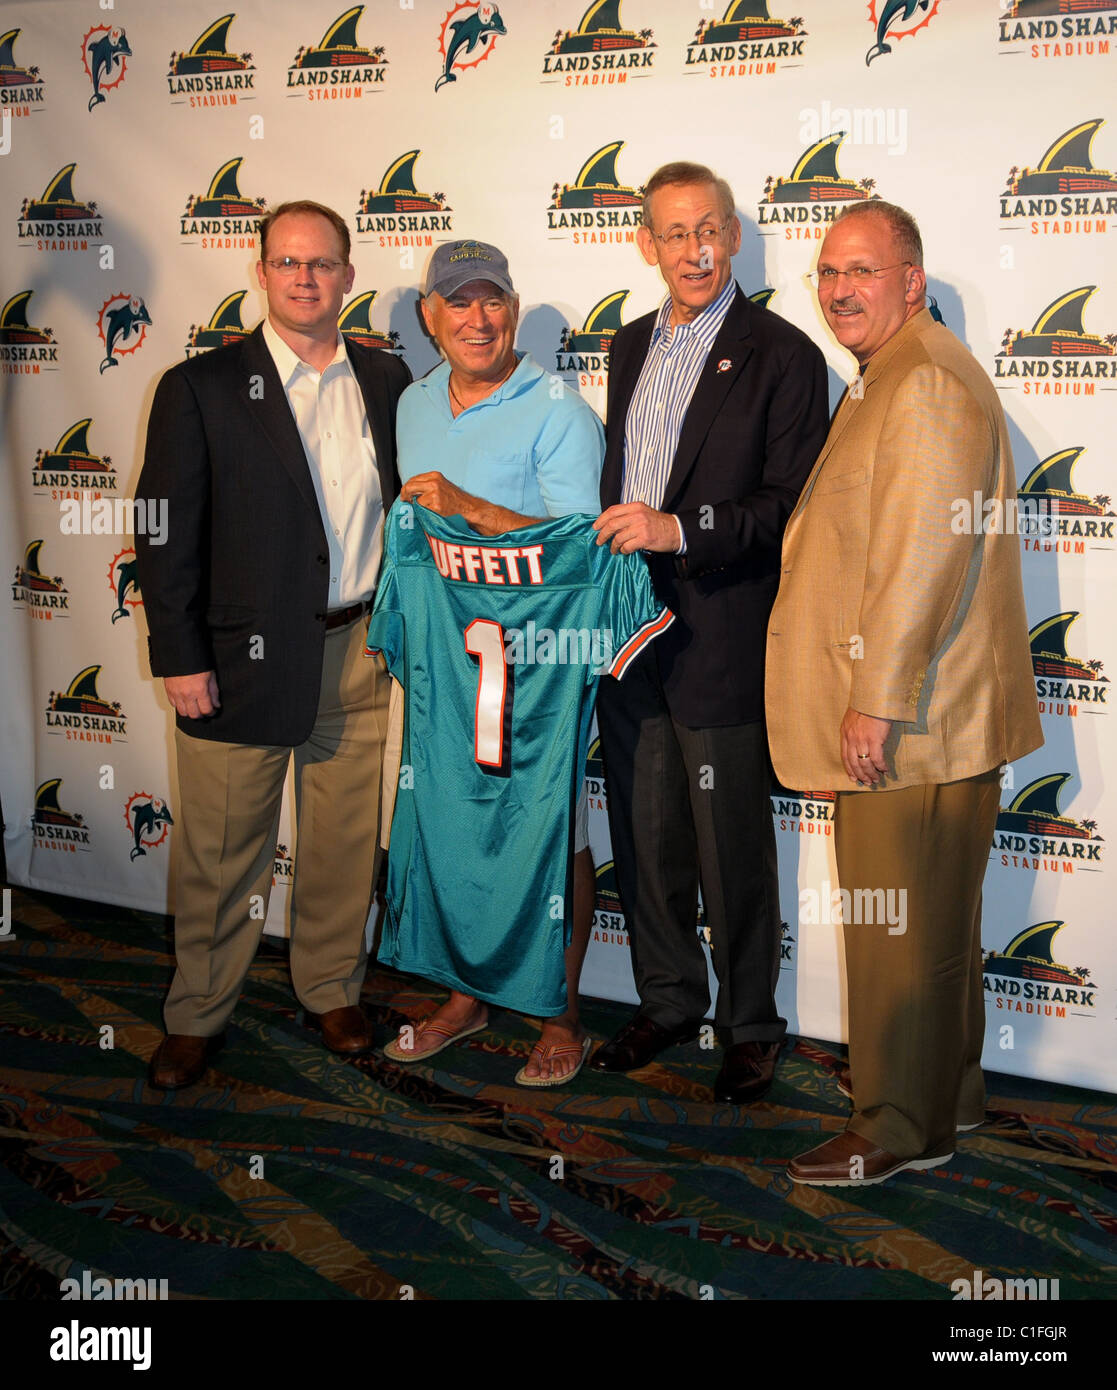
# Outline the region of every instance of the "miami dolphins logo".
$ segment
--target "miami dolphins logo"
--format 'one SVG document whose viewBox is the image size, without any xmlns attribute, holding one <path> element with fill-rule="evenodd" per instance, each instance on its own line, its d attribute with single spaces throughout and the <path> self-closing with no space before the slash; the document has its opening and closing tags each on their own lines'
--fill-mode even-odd
<svg viewBox="0 0 1117 1390">
<path fill-rule="evenodd" d="M 507 33 L 497 5 L 492 3 L 475 4 L 459 4 L 446 15 L 440 32 L 439 49 L 444 61 L 443 72 L 434 85 L 436 93 L 444 84 L 455 82 L 457 78 L 454 68 L 463 69 L 477 65 L 491 55 L 496 36 Z M 475 57 L 470 57 L 477 49 L 481 49 Z"/>
<path fill-rule="evenodd" d="M 147 850 L 155 848 L 165 841 L 169 833 L 169 828 L 174 824 L 170 810 L 165 801 L 156 798 L 144 791 L 130 796 L 125 808 L 124 817 L 132 836 L 133 846 L 130 852 L 130 860 L 146 856 Z"/>
<path fill-rule="evenodd" d="M 83 65 L 93 87 L 93 93 L 88 104 L 89 111 L 106 100 L 104 93 L 118 86 L 124 79 L 126 71 L 126 59 L 133 55 L 124 31 L 121 27 L 97 26 L 86 32 L 82 42 L 82 55 Z"/>
<path fill-rule="evenodd" d="M 113 625 L 118 619 L 131 617 L 131 610 L 141 605 L 143 601 L 140 596 L 136 553 L 132 547 L 118 553 L 111 562 L 107 572 L 107 577 L 116 602 L 112 615 Z"/>
<path fill-rule="evenodd" d="M 143 298 L 125 293 L 113 296 L 102 305 L 98 320 L 98 331 L 105 348 L 106 354 L 99 367 L 100 372 L 117 365 L 116 355 L 125 355 L 138 351 L 144 340 L 146 327 L 153 325 Z"/>
<path fill-rule="evenodd" d="M 877 57 L 893 52 L 887 38 L 898 40 L 916 33 L 920 29 L 927 26 L 938 12 L 940 0 L 871 0 L 868 6 L 870 22 L 875 26 L 876 41 L 866 54 L 867 66 Z M 920 12 L 925 16 L 913 24 L 908 25 Z"/>
</svg>

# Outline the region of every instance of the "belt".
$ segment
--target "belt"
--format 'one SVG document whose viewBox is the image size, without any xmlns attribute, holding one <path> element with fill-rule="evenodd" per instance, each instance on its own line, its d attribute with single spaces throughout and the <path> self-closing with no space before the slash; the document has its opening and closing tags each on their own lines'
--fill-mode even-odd
<svg viewBox="0 0 1117 1390">
<path fill-rule="evenodd" d="M 324 616 L 326 631 L 331 631 L 350 624 L 359 617 L 371 611 L 371 600 L 365 600 L 349 606 L 343 609 L 328 612 Z"/>
</svg>

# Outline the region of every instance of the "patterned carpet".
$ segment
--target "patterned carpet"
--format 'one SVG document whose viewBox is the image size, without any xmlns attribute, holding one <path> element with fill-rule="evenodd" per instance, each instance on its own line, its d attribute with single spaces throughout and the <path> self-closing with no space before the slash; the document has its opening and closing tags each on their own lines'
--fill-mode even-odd
<svg viewBox="0 0 1117 1390">
<path fill-rule="evenodd" d="M 428 1300 L 948 1299 L 953 1279 L 1059 1278 L 1062 1301 L 1112 1297 L 1117 1288 L 1117 1100 L 1104 1094 L 992 1075 L 988 1125 L 963 1138 L 947 1166 L 862 1190 L 796 1188 L 785 1176 L 786 1160 L 842 1126 L 849 1107 L 835 1087 L 840 1048 L 790 1038 L 768 1100 L 745 1110 L 711 1103 L 716 1056 L 693 1046 L 673 1049 L 636 1079 L 585 1072 L 571 1087 L 531 1092 L 510 1081 L 537 1034 L 530 1022 L 498 1011 L 487 1029 L 422 1066 L 400 1068 L 379 1055 L 342 1061 L 302 1028 L 282 956 L 265 948 L 257 958 L 226 1046 L 199 1087 L 168 1095 L 145 1086 L 145 1067 L 161 1036 L 161 1005 L 172 965 L 167 920 L 121 909 L 15 890 L 15 937 L 0 941 L 0 1298 L 55 1300 L 66 1277 L 167 1278 L 172 1299 L 399 1299 L 402 1285 Z M 382 970 L 369 978 L 364 998 L 382 1042 L 431 1008 L 423 986 Z M 585 1010 L 593 1035 L 607 1037 L 631 1011 L 597 1002 Z"/>
</svg>

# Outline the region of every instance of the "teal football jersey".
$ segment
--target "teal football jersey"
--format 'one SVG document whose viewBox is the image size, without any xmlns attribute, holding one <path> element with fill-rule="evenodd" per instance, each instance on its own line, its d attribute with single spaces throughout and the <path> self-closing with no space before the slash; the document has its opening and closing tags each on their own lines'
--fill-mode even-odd
<svg viewBox="0 0 1117 1390">
<path fill-rule="evenodd" d="M 674 620 L 655 595 L 643 556 L 614 554 L 597 543 L 590 517 L 573 514 L 489 538 L 472 531 L 460 517 L 443 518 L 419 505 L 397 502 L 386 519 L 384 561 L 368 635 L 368 650 L 379 651 L 406 693 L 403 756 L 388 858 L 388 911 L 379 954 L 384 963 L 530 1015 L 556 1015 L 567 1008 L 563 954 L 571 929 L 573 809 L 585 762 L 598 676 L 620 676 L 643 647 Z"/>
</svg>

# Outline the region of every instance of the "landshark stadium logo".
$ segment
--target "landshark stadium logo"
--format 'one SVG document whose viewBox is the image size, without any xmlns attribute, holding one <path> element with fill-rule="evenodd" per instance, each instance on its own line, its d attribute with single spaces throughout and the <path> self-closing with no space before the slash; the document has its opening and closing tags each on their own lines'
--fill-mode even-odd
<svg viewBox="0 0 1117 1390">
<path fill-rule="evenodd" d="M 1078 717 L 1080 705 L 1088 713 L 1108 714 L 1107 700 L 1109 677 L 1102 675 L 1103 663 L 1095 659 L 1085 661 L 1066 654 L 1067 632 L 1080 615 L 1079 611 L 1068 611 L 1051 616 L 1032 628 L 1029 633 L 1030 649 L 1040 713 Z"/>
<path fill-rule="evenodd" d="M 867 51 L 865 60 L 867 67 L 876 58 L 890 54 L 893 50 L 889 40 L 900 41 L 927 27 L 938 12 L 940 0 L 870 0 L 868 7 L 868 19 L 875 32 L 875 42 Z"/>
<path fill-rule="evenodd" d="M 622 325 L 621 312 L 630 291 L 622 290 L 607 295 L 592 308 L 580 331 L 563 327 L 556 356 L 556 368 L 559 373 L 577 374 L 580 386 L 605 386 L 609 352 L 616 333 Z"/>
<path fill-rule="evenodd" d="M 71 163 L 62 167 L 49 182 L 40 198 L 24 197 L 17 223 L 18 245 L 42 251 L 87 251 L 91 239 L 98 243 L 103 236 L 103 220 L 98 214 L 96 203 L 80 201 L 74 197 L 72 183 L 76 163 Z"/>
<path fill-rule="evenodd" d="M 780 927 L 781 936 L 780 945 L 780 969 L 795 970 L 795 955 L 793 949 L 797 941 L 792 935 L 789 925 L 786 921 L 781 920 Z"/>
<path fill-rule="evenodd" d="M 494 50 L 497 37 L 508 33 L 498 7 L 495 3 L 456 4 L 445 16 L 439 34 L 438 50 L 442 60 L 442 71 L 435 83 L 436 94 L 444 85 L 458 82 L 457 71 L 475 67 L 489 57 Z"/>
<path fill-rule="evenodd" d="M 807 33 L 799 16 L 787 20 L 771 17 L 768 0 L 733 0 L 720 20 L 702 18 L 688 45 L 684 71 L 689 75 L 705 70 L 711 78 L 723 78 L 772 75 L 781 67 L 801 65 Z"/>
<path fill-rule="evenodd" d="M 1024 553 L 1053 553 L 1083 555 L 1087 549 L 1113 553 L 1117 523 L 1109 494 L 1098 494 L 1092 497 L 1076 490 L 1072 475 L 1079 458 L 1085 451 L 1084 445 L 1060 449 L 1042 460 L 1019 486 L 1018 500 L 1054 522 L 1055 536 L 1049 539 L 1021 531 Z"/>
<path fill-rule="evenodd" d="M 61 576 L 51 576 L 42 571 L 40 557 L 44 542 L 41 538 L 29 543 L 26 548 L 23 563 L 16 566 L 12 589 L 13 603 L 24 605 L 30 616 L 50 621 L 56 617 L 69 617 L 69 592 Z"/>
<path fill-rule="evenodd" d="M 200 34 L 188 51 L 171 52 L 167 77 L 169 94 L 173 104 L 199 109 L 234 106 L 243 101 L 255 101 L 254 79 L 256 70 L 250 52 L 236 53 L 228 49 L 229 28 L 236 17 L 235 12 L 219 17 Z"/>
<path fill-rule="evenodd" d="M 56 371 L 59 366 L 59 347 L 50 327 L 37 327 L 29 323 L 27 311 L 33 290 L 24 290 L 11 297 L 0 310 L 0 370 L 6 375 L 38 375 L 42 371 Z"/>
<path fill-rule="evenodd" d="M 554 182 L 547 220 L 551 240 L 565 240 L 583 246 L 635 242 L 635 229 L 641 225 L 644 187 L 621 185 L 617 178 L 616 159 L 625 142 L 614 141 L 594 152 L 583 164 L 573 185 Z"/>
<path fill-rule="evenodd" d="M 101 25 L 88 29 L 82 41 L 82 62 L 93 93 L 88 102 L 89 112 L 106 101 L 105 93 L 118 87 L 124 80 L 127 69 L 127 59 L 133 55 L 123 28 Z"/>
<path fill-rule="evenodd" d="M 190 194 L 180 221 L 180 233 L 183 238 L 197 236 L 203 249 L 255 249 L 260 218 L 268 206 L 263 196 L 249 199 L 240 194 L 238 179 L 243 157 L 238 156 L 226 161 L 215 173 L 204 196 Z"/>
<path fill-rule="evenodd" d="M 294 875 L 294 861 L 285 844 L 278 843 L 276 849 L 273 865 L 273 886 L 289 887 Z"/>
<path fill-rule="evenodd" d="M 91 851 L 90 834 L 82 815 L 64 810 L 60 804 L 58 790 L 62 784 L 62 778 L 54 778 L 42 783 L 36 790 L 34 811 L 32 816 L 33 844 L 35 848 L 73 853 Z"/>
<path fill-rule="evenodd" d="M 556 29 L 550 50 L 543 58 L 543 81 L 560 82 L 566 87 L 595 86 L 626 82 L 628 78 L 649 76 L 653 67 L 656 46 L 652 29 L 643 28 L 639 32 L 624 28 L 620 14 L 621 0 L 593 0 L 575 31 Z"/>
<path fill-rule="evenodd" d="M 115 294 L 103 303 L 97 322 L 98 332 L 106 354 L 99 365 L 99 373 L 118 365 L 117 357 L 129 356 L 141 348 L 145 340 L 147 327 L 153 324 L 143 299 L 127 292 Z"/>
<path fill-rule="evenodd" d="M 400 333 L 394 330 L 384 333 L 372 327 L 370 321 L 370 311 L 379 291 L 371 290 L 364 292 L 351 301 L 343 310 L 338 321 L 339 330 L 347 341 L 355 342 L 363 346 L 401 353 Z"/>
<path fill-rule="evenodd" d="M 1103 839 L 1096 833 L 1097 823 L 1091 819 L 1076 820 L 1063 814 L 1058 807 L 1062 789 L 1071 778 L 1070 772 L 1048 774 L 1030 783 L 1005 807 L 999 809 L 992 848 L 1002 866 L 1035 871 L 1072 873 L 1079 869 L 1096 872 L 1102 869 Z"/>
<path fill-rule="evenodd" d="M 770 798 L 775 826 L 778 831 L 794 835 L 832 836 L 836 797 L 833 791 L 794 791 L 784 787 L 773 778 Z"/>
<path fill-rule="evenodd" d="M 386 78 L 388 62 L 383 45 L 370 49 L 359 44 L 356 35 L 357 25 L 366 7 L 361 3 L 345 11 L 328 28 L 317 45 L 300 46 L 287 73 L 287 92 L 303 96 L 309 101 L 322 101 L 362 98 L 366 91 L 379 91 Z"/>
<path fill-rule="evenodd" d="M 242 307 L 248 292 L 244 290 L 237 290 L 221 301 L 206 324 L 191 324 L 184 352 L 187 358 L 197 356 L 206 351 L 243 340 L 251 332 L 242 323 Z"/>
<path fill-rule="evenodd" d="M 787 178 L 768 175 L 758 210 L 759 235 L 779 235 L 775 229 L 781 226 L 784 240 L 821 240 L 840 203 L 876 198 L 874 178 L 866 177 L 858 182 L 838 175 L 837 153 L 848 132 L 840 130 L 827 135 L 808 146 L 793 167 Z"/>
<path fill-rule="evenodd" d="M 1117 35 L 1117 13 L 1097 13 L 1117 11 L 1117 5 L 1101 0 L 1017 0 L 1006 7 L 1007 12 L 998 20 L 998 41 L 1001 45 L 1012 44 L 1025 45 L 1017 48 L 1002 48 L 1003 54 L 1026 55 L 1036 59 L 1107 56 L 1110 51 L 1109 39 Z"/>
<path fill-rule="evenodd" d="M 987 998 L 994 1000 L 996 1009 L 1021 1014 L 1066 1019 L 1068 1006 L 1077 1016 L 1095 1007 L 1096 986 L 1088 983 L 1091 971 L 1085 966 L 1069 967 L 1053 960 L 1053 938 L 1065 924 L 1063 920 L 1048 920 L 1031 925 L 1016 935 L 1003 952 L 983 951 L 983 983 Z"/>
<path fill-rule="evenodd" d="M 108 583 L 115 600 L 111 620 L 114 626 L 120 618 L 130 618 L 133 610 L 143 604 L 139 584 L 136 552 L 131 546 L 117 553 L 110 562 L 107 572 Z"/>
<path fill-rule="evenodd" d="M 1110 229 L 1108 218 L 1117 217 L 1117 178 L 1108 170 L 1095 167 L 1092 160 L 1092 141 L 1104 122 L 1099 118 L 1085 121 L 1064 132 L 1047 148 L 1036 169 L 1013 166 L 1009 172 L 1006 189 L 1000 196 L 1000 214 L 1002 224 L 1011 226 L 1013 219 L 1027 219 L 1031 235 L 1107 234 Z"/>
<path fill-rule="evenodd" d="M 14 54 L 14 45 L 22 30 L 15 27 L 0 36 L 0 110 L 9 110 L 15 118 L 30 116 L 33 106 L 37 112 L 45 107 L 45 89 L 38 66 L 25 67 L 17 61 Z"/>
<path fill-rule="evenodd" d="M 65 691 L 50 691 L 45 712 L 47 734 L 63 735 L 67 741 L 92 742 L 104 744 L 126 741 L 126 716 L 119 702 L 108 702 L 101 697 L 97 688 L 97 679 L 102 669 L 100 663 L 85 668 L 75 676 Z"/>
<path fill-rule="evenodd" d="M 628 937 L 616 882 L 615 862 L 611 859 L 595 867 L 595 895 L 592 940 L 606 944 L 628 946 Z"/>
<path fill-rule="evenodd" d="M 998 389 L 1014 389 L 1019 381 L 1026 395 L 1069 395 L 1094 397 L 1097 382 L 1117 379 L 1116 333 L 1103 338 L 1085 331 L 1083 321 L 1084 306 L 1097 290 L 1097 286 L 1084 286 L 1062 295 L 1047 306 L 1028 331 L 1005 330 L 1000 351 L 994 361 L 994 377 L 1009 384 Z"/>
<path fill-rule="evenodd" d="M 430 247 L 434 245 L 434 233 L 450 233 L 452 229 L 451 209 L 443 192 L 428 193 L 419 191 L 415 176 L 415 164 L 422 151 L 414 148 L 399 156 L 388 166 L 377 189 L 361 189 L 356 218 L 357 232 L 362 237 L 375 238 L 382 249 L 411 246 Z M 449 236 L 440 236 L 439 240 L 450 240 Z"/>
<path fill-rule="evenodd" d="M 100 456 L 90 452 L 88 438 L 92 417 L 78 421 L 65 430 L 52 450 L 37 449 L 31 472 L 34 495 L 58 501 L 88 493 L 99 498 L 105 491 L 117 491 L 117 478 L 110 455 Z"/>
<path fill-rule="evenodd" d="M 600 737 L 595 737 L 589 746 L 584 773 L 585 787 L 590 809 L 607 810 L 607 791 L 602 758 Z"/>
<path fill-rule="evenodd" d="M 140 857 L 146 857 L 147 851 L 162 845 L 169 835 L 169 829 L 174 824 L 170 809 L 165 800 L 154 797 L 146 791 L 131 794 L 125 806 L 124 816 L 132 841 L 130 858 L 133 862 Z"/>
</svg>

